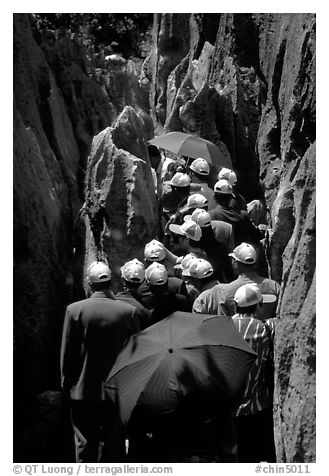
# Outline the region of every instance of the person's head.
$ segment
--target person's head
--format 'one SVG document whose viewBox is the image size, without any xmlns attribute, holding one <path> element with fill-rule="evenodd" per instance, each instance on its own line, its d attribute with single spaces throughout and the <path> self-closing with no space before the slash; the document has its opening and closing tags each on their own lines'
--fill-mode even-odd
<svg viewBox="0 0 329 476">
<path fill-rule="evenodd" d="M 229 182 L 232 186 L 233 190 L 236 187 L 237 183 L 237 178 L 236 174 L 233 170 L 226 168 L 223 167 L 219 172 L 217 177 L 219 181 L 220 180 L 224 179 L 229 181 Z"/>
<path fill-rule="evenodd" d="M 107 264 L 103 262 L 99 261 L 95 261 L 89 265 L 87 272 L 87 279 L 88 283 L 93 291 L 100 291 L 109 289 L 112 275 L 111 271 Z"/>
<path fill-rule="evenodd" d="M 181 172 L 176 172 L 169 183 L 171 186 L 173 191 L 178 194 L 184 196 L 189 195 L 190 189 L 190 185 L 191 181 L 190 177 L 186 174 Z"/>
<path fill-rule="evenodd" d="M 197 158 L 189 165 L 190 174 L 192 182 L 204 182 L 208 180 L 209 173 L 210 171 L 210 167 L 208 163 L 205 159 L 201 158 Z"/>
<path fill-rule="evenodd" d="M 182 271 L 182 276 L 190 280 L 193 285 L 198 289 L 201 289 L 204 285 L 213 280 L 213 276 L 214 270 L 211 264 L 207 260 L 200 258 L 190 260 L 187 268 Z"/>
<path fill-rule="evenodd" d="M 200 226 L 192 220 L 186 220 L 182 225 L 172 224 L 169 225 L 169 229 L 173 234 L 177 236 L 178 242 L 179 247 L 183 250 L 187 252 L 190 250 L 190 246 L 201 240 L 202 232 Z"/>
<path fill-rule="evenodd" d="M 244 272 L 249 272 L 253 270 L 255 266 L 257 259 L 257 253 L 255 248 L 249 243 L 243 242 L 234 249 L 232 253 L 229 253 L 229 256 L 234 259 L 232 264 L 236 271 L 240 274 Z"/>
<path fill-rule="evenodd" d="M 262 294 L 259 287 L 256 283 L 249 283 L 244 285 L 243 285 L 235 292 L 234 299 L 235 304 L 236 308 L 236 312 L 242 314 L 252 314 L 256 313 L 258 307 L 261 308 L 264 303 L 268 303 L 276 301 L 276 296 L 266 294 Z"/>
<path fill-rule="evenodd" d="M 165 266 L 159 263 L 154 262 L 146 269 L 145 274 L 146 280 L 149 286 L 150 290 L 153 294 L 161 294 L 167 291 L 168 287 L 168 274 Z"/>
<path fill-rule="evenodd" d="M 229 204 L 232 198 L 233 190 L 232 186 L 228 180 L 224 179 L 220 179 L 215 183 L 214 188 L 214 197 L 217 203 L 222 204 Z"/>
<path fill-rule="evenodd" d="M 154 170 L 157 170 L 161 160 L 161 155 L 157 147 L 151 144 L 150 143 L 147 147 L 151 166 Z"/>
<path fill-rule="evenodd" d="M 152 240 L 148 243 L 146 243 L 144 250 L 144 259 L 145 267 L 147 267 L 151 264 L 155 262 L 159 263 L 164 264 L 166 260 L 166 251 L 164 245 L 164 244 L 157 240 Z"/>
<path fill-rule="evenodd" d="M 164 264 L 166 257 L 166 253 L 165 248 L 163 244 L 157 240 L 154 239 L 145 245 L 144 252 L 144 257 L 145 265 L 148 266 L 152 263 L 154 262 L 158 262 Z"/>
<path fill-rule="evenodd" d="M 144 264 L 137 259 L 132 260 L 127 262 L 121 267 L 121 276 L 124 287 L 133 290 L 138 288 L 145 278 L 145 269 Z"/>
<path fill-rule="evenodd" d="M 191 210 L 198 208 L 206 210 L 208 210 L 208 202 L 207 198 L 203 195 L 198 193 L 194 193 L 190 195 L 189 196 L 187 200 L 187 207 Z"/>
<path fill-rule="evenodd" d="M 200 227 L 201 229 L 211 227 L 211 217 L 209 213 L 205 210 L 200 208 L 196 208 L 191 215 L 187 215 L 184 217 L 184 221 L 192 220 L 196 222 Z"/>
<path fill-rule="evenodd" d="M 190 268 L 189 267 L 193 260 L 194 260 L 198 259 L 196 255 L 193 253 L 189 253 L 187 254 L 186 254 L 180 262 L 180 263 L 175 265 L 174 268 L 180 271 L 181 276 L 184 269 Z M 182 278 L 184 279 L 183 275 Z"/>
</svg>

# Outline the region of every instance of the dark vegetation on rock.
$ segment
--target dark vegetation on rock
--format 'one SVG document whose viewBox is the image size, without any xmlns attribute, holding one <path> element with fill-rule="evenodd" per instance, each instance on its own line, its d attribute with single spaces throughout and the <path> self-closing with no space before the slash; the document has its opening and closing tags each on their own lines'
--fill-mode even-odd
<svg viewBox="0 0 329 476">
<path fill-rule="evenodd" d="M 14 461 L 39 462 L 72 461 L 71 435 L 67 420 L 67 408 L 60 393 L 58 363 L 61 328 L 67 303 L 84 297 L 84 272 L 86 264 L 94 257 L 106 257 L 114 271 L 114 286 L 119 287 L 119 267 L 125 259 L 141 258 L 144 243 L 153 237 L 158 226 L 158 214 L 154 195 L 151 191 L 151 173 L 145 142 L 156 133 L 178 130 L 199 135 L 216 143 L 237 169 L 240 191 L 250 200 L 257 198 L 259 177 L 265 183 L 267 205 L 270 211 L 271 230 L 268 234 L 268 273 L 281 284 L 275 352 L 275 433 L 278 462 L 315 462 L 315 15 L 311 14 L 154 14 L 151 49 L 141 68 L 143 52 L 135 50 L 139 42 L 130 45 L 132 31 L 116 28 L 124 19 L 112 18 L 108 35 L 96 40 L 102 45 L 120 41 L 123 61 L 106 63 L 104 50 L 86 41 L 86 18 L 70 16 L 60 19 L 14 14 L 14 392 Z M 146 36 L 150 18 L 132 16 Z M 106 19 L 102 14 L 91 14 L 96 23 L 89 19 L 89 36 L 95 24 L 103 24 Z M 137 61 L 130 60 L 132 55 L 140 55 Z"/>
</svg>

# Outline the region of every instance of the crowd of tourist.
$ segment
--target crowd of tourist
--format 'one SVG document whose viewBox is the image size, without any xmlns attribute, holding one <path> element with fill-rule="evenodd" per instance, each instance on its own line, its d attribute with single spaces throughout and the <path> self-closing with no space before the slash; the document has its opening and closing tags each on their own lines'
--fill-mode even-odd
<svg viewBox="0 0 329 476">
<path fill-rule="evenodd" d="M 198 462 L 240 462 L 275 461 L 272 414 L 273 398 L 273 345 L 279 284 L 268 277 L 263 264 L 265 260 L 264 240 L 266 228 L 267 211 L 263 200 L 256 199 L 248 203 L 238 191 L 237 175 L 233 170 L 222 168 L 214 179 L 208 162 L 201 157 L 194 160 L 187 158 L 163 159 L 156 147 L 150 146 L 149 153 L 155 188 L 161 216 L 161 231 L 144 247 L 144 261 L 135 258 L 123 263 L 121 268 L 122 290 L 114 295 L 111 289 L 111 271 L 106 263 L 96 262 L 89 267 L 88 278 L 92 293 L 89 298 L 69 305 L 65 317 L 61 353 L 61 370 L 63 390 L 72 402 L 71 411 L 77 462 L 142 462 L 164 461 Z M 197 313 L 229 317 L 240 334 L 257 355 L 247 379 L 244 394 L 238 407 L 229 409 L 221 398 L 194 393 L 181 412 L 162 415 L 149 413 L 137 405 L 126 428 L 121 422 L 117 406 L 106 394 L 104 386 L 116 359 L 128 338 L 139 331 L 155 325 L 177 311 L 188 312 L 192 317 Z"/>
</svg>

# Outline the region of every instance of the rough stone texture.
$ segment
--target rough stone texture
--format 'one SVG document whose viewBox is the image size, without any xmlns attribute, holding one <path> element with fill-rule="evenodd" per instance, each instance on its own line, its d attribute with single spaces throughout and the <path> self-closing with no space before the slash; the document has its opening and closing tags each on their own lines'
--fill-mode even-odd
<svg viewBox="0 0 329 476">
<path fill-rule="evenodd" d="M 79 150 L 75 140 L 71 121 L 66 111 L 64 100 L 42 52 L 33 39 L 28 19 L 26 15 L 15 15 L 14 30 L 14 231 L 14 272 L 15 380 L 23 385 L 27 396 L 37 390 L 46 389 L 48 385 L 58 381 L 58 346 L 60 329 L 65 304 L 68 298 L 67 282 L 71 280 L 74 239 L 73 232 L 75 216 L 79 208 L 78 189 L 76 180 L 79 158 Z"/>
<path fill-rule="evenodd" d="M 88 62 L 84 52 L 76 41 L 70 41 L 66 34 L 50 32 L 40 36 L 30 16 L 25 14 L 14 14 L 14 231 L 14 420 L 15 430 L 14 439 L 15 459 L 22 461 L 60 461 L 56 445 L 46 444 L 47 450 L 42 446 L 42 438 L 51 439 L 51 435 L 40 437 L 33 434 L 36 429 L 32 421 L 42 403 L 36 395 L 50 389 L 59 391 L 59 350 L 65 307 L 68 303 L 85 296 L 83 288 L 83 267 L 85 255 L 85 224 L 79 217 L 79 211 L 83 203 L 86 160 L 89 154 L 93 136 L 112 124 L 116 110 L 103 88 L 89 77 Z M 138 113 L 144 118 L 139 128 L 152 135 L 149 118 L 139 107 Z M 136 165 L 136 176 L 151 174 L 140 170 L 142 166 Z M 131 193 L 134 197 L 139 189 L 136 185 Z M 134 211 L 131 221 L 137 220 L 138 214 Z M 48 406 L 58 406 L 51 398 Z M 50 422 L 45 433 L 53 431 Z"/>
<path fill-rule="evenodd" d="M 271 217 L 271 229 L 268 235 L 268 257 L 271 276 L 279 281 L 282 289 L 278 309 L 278 327 L 275 346 L 276 381 L 275 396 L 275 432 L 278 462 L 315 462 L 315 59 L 315 14 L 244 14 L 221 14 L 216 39 L 209 42 L 202 34 L 198 15 L 187 15 L 198 30 L 194 37 L 198 37 L 180 63 L 172 70 L 167 81 L 167 111 L 165 131 L 182 130 L 207 138 L 218 144 L 223 143 L 238 174 L 240 189 L 249 201 L 257 196 L 256 186 L 260 177 L 264 181 L 267 201 Z M 150 96 L 151 107 L 155 96 Z"/>
<path fill-rule="evenodd" d="M 86 268 L 95 258 L 107 260 L 114 274 L 113 279 L 113 286 L 116 291 L 121 287 L 120 278 L 120 267 L 125 261 L 135 258 L 142 260 L 145 243 L 151 240 L 157 233 L 159 219 L 157 205 L 152 176 L 143 134 L 142 124 L 132 107 L 126 107 L 120 115 L 112 128 L 107 128 L 95 137 L 93 141 L 87 167 L 86 178 L 86 192 L 85 219 L 87 227 L 86 258 L 85 262 Z"/>
<path fill-rule="evenodd" d="M 264 84 L 257 73 L 259 69 L 258 46 L 258 26 L 251 14 L 222 14 L 216 20 L 219 24 L 216 41 L 215 36 L 204 29 L 205 15 L 192 14 L 189 16 L 190 38 L 189 50 L 186 55 L 167 77 L 167 113 L 164 132 L 179 130 L 199 136 L 212 141 L 220 148 L 227 160 L 225 167 L 233 164 L 238 176 L 240 190 L 249 201 L 256 197 L 256 188 L 259 170 L 259 163 L 256 155 L 255 146 L 260 118 Z M 153 76 L 153 80 L 162 74 L 161 70 Z M 150 96 L 151 109 L 155 98 Z M 166 23 L 166 27 L 170 31 L 170 24 Z M 156 47 L 152 48 L 156 55 Z"/>
<path fill-rule="evenodd" d="M 303 14 L 283 14 L 279 15 L 266 15 L 256 18 L 261 25 L 260 44 L 260 65 L 268 92 L 259 127 L 257 144 L 260 161 L 260 174 L 266 185 L 266 199 L 271 210 L 272 228 L 270 239 L 270 263 L 273 277 L 282 281 L 282 291 L 279 306 L 279 322 L 276 341 L 275 431 L 278 461 L 315 461 L 315 243 L 315 16 Z"/>
</svg>

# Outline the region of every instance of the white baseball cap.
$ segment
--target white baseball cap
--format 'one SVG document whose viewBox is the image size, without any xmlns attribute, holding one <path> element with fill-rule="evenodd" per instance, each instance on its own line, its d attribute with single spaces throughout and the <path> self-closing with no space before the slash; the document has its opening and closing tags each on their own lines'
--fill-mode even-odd
<svg viewBox="0 0 329 476">
<path fill-rule="evenodd" d="M 186 215 L 184 218 L 185 221 L 190 220 L 192 220 L 196 222 L 201 228 L 211 226 L 211 217 L 209 213 L 205 210 L 203 209 L 197 208 L 193 211 L 192 215 Z"/>
<path fill-rule="evenodd" d="M 152 285 L 162 285 L 168 282 L 168 274 L 166 269 L 165 266 L 159 263 L 153 263 L 146 269 L 145 274 L 146 278 L 148 282 Z"/>
<path fill-rule="evenodd" d="M 185 222 L 181 225 L 173 224 L 168 225 L 171 232 L 185 236 L 195 241 L 199 241 L 201 238 L 202 234 L 201 227 L 193 220 L 183 221 Z"/>
<path fill-rule="evenodd" d="M 190 185 L 191 181 L 190 177 L 186 174 L 181 172 L 176 172 L 169 183 L 171 186 L 180 187 L 186 187 Z"/>
<path fill-rule="evenodd" d="M 208 206 L 208 202 L 207 198 L 203 195 L 198 193 L 194 193 L 188 197 L 187 204 L 188 208 L 201 208 L 207 206 Z"/>
<path fill-rule="evenodd" d="M 214 186 L 214 193 L 230 195 L 232 195 L 232 186 L 228 180 L 224 179 L 221 179 L 217 181 Z"/>
<path fill-rule="evenodd" d="M 253 264 L 256 262 L 257 258 L 257 254 L 255 249 L 251 244 L 243 242 L 234 249 L 232 253 L 229 253 L 229 256 L 233 257 L 236 260 L 244 264 Z"/>
<path fill-rule="evenodd" d="M 224 179 L 229 181 L 232 186 L 234 186 L 237 182 L 237 178 L 236 173 L 232 170 L 224 167 L 219 171 L 218 176 L 218 180 Z"/>
<path fill-rule="evenodd" d="M 196 255 L 192 253 L 188 253 L 188 254 L 184 256 L 180 263 L 175 265 L 174 268 L 183 270 L 184 269 L 188 268 L 192 261 L 198 259 Z"/>
<path fill-rule="evenodd" d="M 249 284 L 242 285 L 236 292 L 234 296 L 234 300 L 236 304 L 240 307 L 246 307 L 251 306 L 257 304 L 261 302 L 265 303 L 276 302 L 276 296 L 268 294 L 262 294 L 259 287 L 256 283 L 247 283 Z"/>
<path fill-rule="evenodd" d="M 105 263 L 98 261 L 94 261 L 96 262 L 91 263 L 89 267 L 88 268 L 87 275 L 87 279 L 89 283 L 97 283 L 109 281 L 111 280 L 111 271 L 109 267 Z"/>
<path fill-rule="evenodd" d="M 137 259 L 133 259 L 133 260 L 126 262 L 121 268 L 121 274 L 122 276 L 125 280 L 130 282 L 141 283 L 144 281 L 145 275 L 145 271 L 144 264 Z"/>
<path fill-rule="evenodd" d="M 156 240 L 152 240 L 152 241 L 146 244 L 144 250 L 144 256 L 147 261 L 162 261 L 166 256 L 164 245 L 160 242 Z"/>
<path fill-rule="evenodd" d="M 208 261 L 201 258 L 197 258 L 196 260 L 191 260 L 188 268 L 187 268 L 182 271 L 182 275 L 184 276 L 188 276 L 199 279 L 203 279 L 208 277 L 212 275 L 214 271 L 212 266 Z"/>
<path fill-rule="evenodd" d="M 201 158 L 197 158 L 191 163 L 190 168 L 192 171 L 200 175 L 208 176 L 210 171 L 210 168 L 208 163 L 205 159 Z"/>
</svg>

